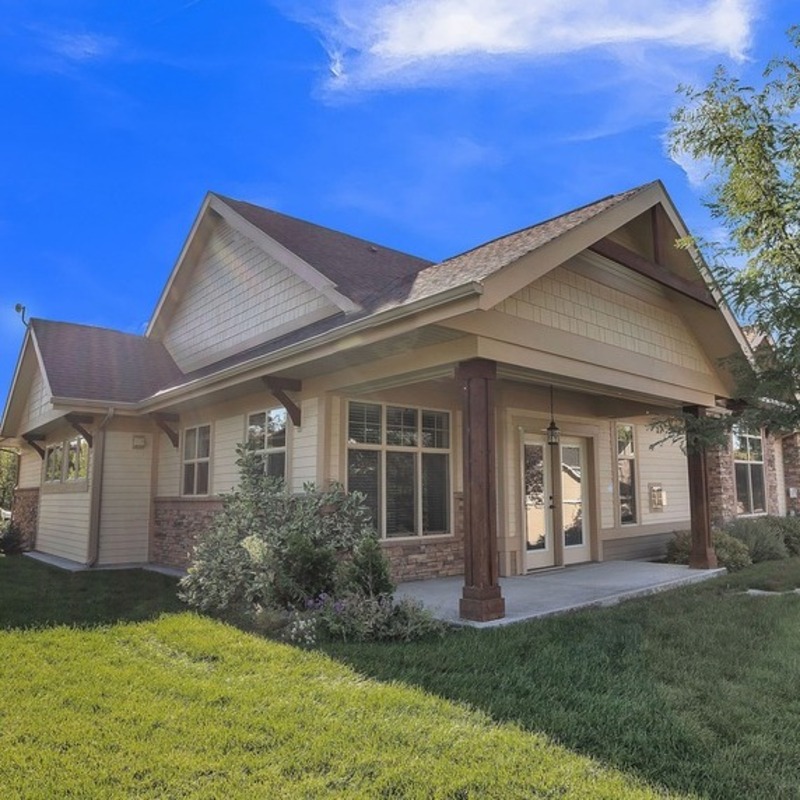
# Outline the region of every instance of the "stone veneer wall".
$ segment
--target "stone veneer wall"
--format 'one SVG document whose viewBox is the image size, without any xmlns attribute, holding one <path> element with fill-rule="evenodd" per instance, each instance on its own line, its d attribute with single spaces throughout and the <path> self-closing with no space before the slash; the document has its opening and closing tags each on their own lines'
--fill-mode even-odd
<svg viewBox="0 0 800 800">
<path fill-rule="evenodd" d="M 784 479 L 787 491 L 787 513 L 792 516 L 800 516 L 800 497 L 792 498 L 789 494 L 789 489 L 797 489 L 800 495 L 800 434 L 795 433 L 783 439 L 784 471 Z"/>
<path fill-rule="evenodd" d="M 24 536 L 26 549 L 34 549 L 38 524 L 39 487 L 33 488 L 17 488 L 14 493 L 11 510 L 13 522 Z"/>
<path fill-rule="evenodd" d="M 765 457 L 765 468 L 766 494 L 767 514 L 779 515 L 778 481 L 776 445 L 776 438 L 774 434 L 769 433 L 764 437 Z"/>
<path fill-rule="evenodd" d="M 462 493 L 455 493 L 454 500 L 453 536 L 438 538 L 419 537 L 413 541 L 405 540 L 397 541 L 387 540 L 383 541 L 383 547 L 390 564 L 392 578 L 397 582 L 462 575 L 464 571 L 464 540 L 463 497 Z"/>
<path fill-rule="evenodd" d="M 712 527 L 718 527 L 725 522 L 736 517 L 736 502 L 735 477 L 732 451 L 730 446 L 707 451 L 706 456 L 710 519 Z"/>
<path fill-rule="evenodd" d="M 215 499 L 169 498 L 154 500 L 154 523 L 150 549 L 150 561 L 155 564 L 182 569 L 187 568 L 191 560 L 191 555 L 199 533 L 209 528 L 215 515 L 222 509 L 222 501 Z"/>
</svg>

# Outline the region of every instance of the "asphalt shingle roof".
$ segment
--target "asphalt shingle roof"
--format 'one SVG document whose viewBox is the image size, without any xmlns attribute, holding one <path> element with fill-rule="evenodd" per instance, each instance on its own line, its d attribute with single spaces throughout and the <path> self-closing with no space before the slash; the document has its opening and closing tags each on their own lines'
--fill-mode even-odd
<svg viewBox="0 0 800 800">
<path fill-rule="evenodd" d="M 649 184 L 614 195 L 538 224 L 498 238 L 443 261 L 435 263 L 270 210 L 222 196 L 215 195 L 252 224 L 290 250 L 335 283 L 339 291 L 364 309 L 356 315 L 338 314 L 188 374 L 182 373 L 161 341 L 108 329 L 39 319 L 31 320 L 54 396 L 114 402 L 138 402 L 158 392 L 216 372 L 344 325 L 351 320 L 427 298 L 456 287 L 483 281 L 510 264 L 653 185 Z"/>
<path fill-rule="evenodd" d="M 104 328 L 38 319 L 30 320 L 53 396 L 115 402 L 139 402 L 165 387 L 182 382 L 183 375 L 162 343 L 145 337 Z"/>
</svg>

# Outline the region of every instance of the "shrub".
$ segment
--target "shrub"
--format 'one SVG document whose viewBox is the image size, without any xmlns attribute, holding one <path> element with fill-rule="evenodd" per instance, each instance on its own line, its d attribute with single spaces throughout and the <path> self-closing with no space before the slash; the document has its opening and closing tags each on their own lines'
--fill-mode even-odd
<svg viewBox="0 0 800 800">
<path fill-rule="evenodd" d="M 720 566 L 724 566 L 731 572 L 741 570 L 752 563 L 748 548 L 744 543 L 721 531 L 713 531 L 712 536 L 712 541 Z M 691 551 L 691 531 L 677 531 L 667 545 L 667 560 L 671 563 L 688 564 Z"/>
<path fill-rule="evenodd" d="M 800 517 L 779 517 L 775 516 L 769 518 L 772 524 L 780 533 L 790 556 L 796 556 L 800 555 Z"/>
<path fill-rule="evenodd" d="M 263 467 L 254 453 L 244 446 L 239 449 L 240 488 L 223 498 L 223 508 L 208 531 L 199 539 L 189 571 L 180 584 L 180 599 L 201 610 L 215 612 L 297 644 L 310 645 L 320 636 L 358 641 L 416 638 L 442 629 L 429 613 L 409 601 L 394 602 L 388 562 L 373 529 L 369 512 L 360 493 L 346 494 L 339 485 L 319 493 L 309 484 L 300 495 L 290 495 L 281 482 L 265 477 Z"/>
<path fill-rule="evenodd" d="M 18 526 L 12 521 L 6 521 L 0 528 L 0 554 L 7 555 L 13 555 L 23 552 L 25 548 L 25 538 Z"/>
<path fill-rule="evenodd" d="M 787 558 L 789 554 L 785 543 L 783 533 L 774 523 L 774 517 L 758 517 L 756 518 L 739 518 L 728 523 L 724 526 L 723 530 L 746 545 L 753 563 Z"/>
</svg>

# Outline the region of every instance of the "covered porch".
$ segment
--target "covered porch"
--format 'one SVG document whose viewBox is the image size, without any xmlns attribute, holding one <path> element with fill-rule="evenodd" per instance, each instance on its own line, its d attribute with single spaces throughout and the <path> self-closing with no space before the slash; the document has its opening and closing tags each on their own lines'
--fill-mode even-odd
<svg viewBox="0 0 800 800">
<path fill-rule="evenodd" d="M 402 583 L 397 587 L 397 597 L 413 598 L 421 602 L 439 619 L 451 623 L 483 628 L 509 624 L 573 611 L 584 608 L 613 605 L 619 602 L 710 579 L 726 573 L 724 568 L 700 570 L 681 565 L 636 561 L 604 561 L 571 566 L 560 569 L 520 576 L 502 578 L 500 582 L 505 603 L 505 617 L 487 621 L 466 620 L 459 615 L 459 602 L 462 594 L 463 578 L 459 576 Z"/>
</svg>

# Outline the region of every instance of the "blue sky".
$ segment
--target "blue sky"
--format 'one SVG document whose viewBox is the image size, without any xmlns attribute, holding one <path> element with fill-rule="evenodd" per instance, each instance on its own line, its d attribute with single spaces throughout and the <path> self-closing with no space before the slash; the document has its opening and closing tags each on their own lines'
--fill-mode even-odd
<svg viewBox="0 0 800 800">
<path fill-rule="evenodd" d="M 790 0 L 402 0 L 138 0 L 130 3 L 89 0 L 0 0 L 0 344 L 0 398 L 9 387 L 24 329 L 13 307 L 21 302 L 32 315 L 142 333 L 206 191 L 214 190 L 436 260 L 617 191 L 661 177 L 693 232 L 711 237 L 716 233 L 699 200 L 702 193 L 693 164 L 677 165 L 665 153 L 664 138 L 678 83 L 705 84 L 718 63 L 754 81 L 769 56 L 788 50 L 785 31 L 794 22 Z"/>
</svg>

